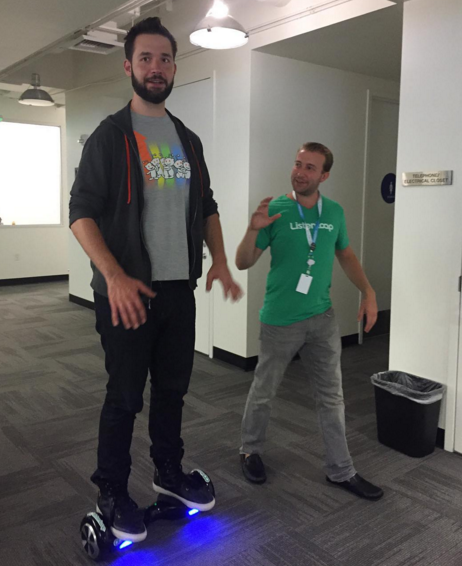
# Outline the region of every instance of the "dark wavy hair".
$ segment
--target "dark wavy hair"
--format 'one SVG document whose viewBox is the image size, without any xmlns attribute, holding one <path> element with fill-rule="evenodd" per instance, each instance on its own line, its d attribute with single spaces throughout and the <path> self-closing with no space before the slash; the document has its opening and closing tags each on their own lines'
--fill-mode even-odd
<svg viewBox="0 0 462 566">
<path fill-rule="evenodd" d="M 170 41 L 174 59 L 176 58 L 177 50 L 177 43 L 175 39 L 168 29 L 163 26 L 159 17 L 150 17 L 140 21 L 131 28 L 125 38 L 125 43 L 124 47 L 126 59 L 131 62 L 132 60 L 134 49 L 134 45 L 136 37 L 141 34 L 145 34 L 160 35 L 165 37 Z"/>
</svg>

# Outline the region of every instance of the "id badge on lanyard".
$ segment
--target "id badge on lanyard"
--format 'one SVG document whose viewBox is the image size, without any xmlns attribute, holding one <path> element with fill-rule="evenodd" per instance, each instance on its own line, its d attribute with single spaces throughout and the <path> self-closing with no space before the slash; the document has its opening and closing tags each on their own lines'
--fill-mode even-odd
<svg viewBox="0 0 462 566">
<path fill-rule="evenodd" d="M 316 223 L 312 235 L 308 225 L 305 220 L 305 219 L 302 207 L 297 200 L 295 191 L 293 191 L 293 197 L 298 207 L 299 213 L 304 223 L 309 250 L 307 262 L 307 268 L 306 273 L 302 273 L 297 284 L 296 291 L 303 294 L 308 294 L 313 278 L 311 275 L 311 268 L 315 263 L 314 256 L 322 212 L 322 198 L 320 195 L 317 202 L 318 214 L 318 219 Z"/>
</svg>

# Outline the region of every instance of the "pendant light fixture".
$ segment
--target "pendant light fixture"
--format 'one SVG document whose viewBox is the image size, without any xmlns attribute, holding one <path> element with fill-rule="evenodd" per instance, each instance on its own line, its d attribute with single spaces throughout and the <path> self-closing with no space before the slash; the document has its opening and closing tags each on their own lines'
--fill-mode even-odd
<svg viewBox="0 0 462 566">
<path fill-rule="evenodd" d="M 192 44 L 203 48 L 212 49 L 229 49 L 244 46 L 248 41 L 248 34 L 244 29 L 241 24 L 229 15 L 227 6 L 220 0 L 215 0 L 214 4 L 207 14 L 205 18 L 200 21 L 195 30 L 190 36 L 190 40 Z"/>
<path fill-rule="evenodd" d="M 25 105 L 38 106 L 51 106 L 55 104 L 54 100 L 52 98 L 49 93 L 44 90 L 40 88 L 40 77 L 37 73 L 33 73 L 31 81 L 31 88 L 27 89 L 19 98 L 18 102 Z"/>
</svg>

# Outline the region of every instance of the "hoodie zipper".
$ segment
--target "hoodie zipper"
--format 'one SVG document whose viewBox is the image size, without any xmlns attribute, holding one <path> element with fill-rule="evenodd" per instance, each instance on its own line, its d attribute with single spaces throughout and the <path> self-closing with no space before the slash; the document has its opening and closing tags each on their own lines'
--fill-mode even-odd
<svg viewBox="0 0 462 566">
<path fill-rule="evenodd" d="M 201 173 L 200 165 L 197 158 L 192 141 L 189 137 L 186 130 L 186 126 L 177 118 L 173 119 L 174 118 L 167 109 L 167 113 L 172 121 L 177 132 L 186 154 L 186 147 L 182 140 L 182 136 L 178 131 L 176 124 L 178 121 L 183 127 L 183 134 L 186 141 L 190 144 L 195 162 L 198 168 L 198 172 L 199 179 L 201 183 L 201 196 L 203 196 L 202 193 L 203 187 L 201 179 L 202 171 Z M 191 284 L 191 278 L 195 264 L 196 260 L 196 250 L 194 242 L 193 227 L 195 223 L 197 217 L 197 213 L 199 204 L 199 198 L 196 199 L 194 214 L 192 222 L 190 226 L 191 239 L 192 251 L 193 251 L 192 258 L 192 263 L 190 267 L 189 274 L 189 285 L 191 289 L 195 289 Z M 192 178 L 191 176 L 191 187 L 192 185 Z"/>
<path fill-rule="evenodd" d="M 203 188 L 202 173 L 200 168 L 200 164 L 197 158 L 195 150 L 193 144 L 192 140 L 187 136 L 188 141 L 189 141 L 198 171 L 198 175 L 201 186 L 201 197 L 203 197 Z M 196 259 L 196 251 L 194 243 L 194 237 L 191 238 L 192 243 L 193 253 L 193 260 L 189 276 L 190 282 L 191 284 L 191 277 L 195 263 Z M 197 215 L 198 205 L 199 199 L 197 199 L 195 208 L 194 215 L 191 227 L 191 234 L 192 232 L 194 223 L 195 223 Z"/>
<path fill-rule="evenodd" d="M 191 267 L 189 271 L 189 284 L 192 289 L 191 278 L 196 260 L 196 251 L 193 234 L 193 227 L 197 217 L 197 213 L 199 202 L 199 198 L 196 202 L 193 219 L 190 229 L 191 233 L 191 242 L 193 254 L 193 259 Z M 143 207 L 140 219 L 140 232 L 141 240 L 144 246 L 148 259 L 149 265 L 151 272 L 149 275 L 149 279 L 151 279 L 152 268 L 142 228 L 144 209 L 144 195 L 143 197 Z M 185 128 L 184 135 L 186 139 L 191 145 L 196 164 L 198 168 L 198 175 L 201 176 L 200 164 L 197 159 L 193 145 L 187 133 L 184 125 L 180 120 L 176 119 Z M 134 146 L 132 141 L 124 130 L 119 125 L 112 121 L 115 126 L 122 131 L 127 138 L 132 149 L 135 155 L 139 157 L 137 151 Z M 173 121 L 176 130 L 176 124 L 168 110 L 167 113 Z M 150 308 L 150 299 L 148 302 L 148 308 Z M 141 179 L 143 185 L 143 178 L 142 180 Z"/>
<path fill-rule="evenodd" d="M 153 279 L 152 278 L 152 267 L 150 261 L 149 254 L 147 250 L 147 245 L 144 236 L 143 229 L 144 207 L 144 194 L 143 197 L 143 207 L 141 212 L 140 221 L 140 237 L 145 249 L 145 253 L 147 254 L 149 263 L 150 272 L 149 276 L 149 280 Z M 130 146 L 135 154 L 137 156 L 137 151 L 134 146 L 131 139 L 126 136 L 129 142 Z M 148 308 L 151 309 L 151 298 L 148 301 Z M 143 178 L 142 180 L 141 179 L 143 185 Z"/>
<path fill-rule="evenodd" d="M 198 207 L 196 203 L 196 205 L 194 215 L 191 227 L 191 240 L 193 251 L 193 259 L 191 267 L 189 274 L 189 283 L 191 287 L 191 277 L 192 273 L 195 263 L 196 255 L 196 251 L 194 243 L 194 238 L 192 233 L 192 229 L 196 219 L 197 215 L 197 209 Z"/>
</svg>

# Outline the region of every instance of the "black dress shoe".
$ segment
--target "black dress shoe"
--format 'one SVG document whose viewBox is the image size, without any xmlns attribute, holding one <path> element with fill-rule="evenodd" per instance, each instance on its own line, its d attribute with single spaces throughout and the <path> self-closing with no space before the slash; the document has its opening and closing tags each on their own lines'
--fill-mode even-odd
<svg viewBox="0 0 462 566">
<path fill-rule="evenodd" d="M 326 478 L 328 482 L 343 488 L 360 497 L 373 501 L 379 500 L 384 494 L 383 490 L 362 478 L 359 474 L 356 474 L 347 481 L 339 482 L 332 481 L 327 476 Z"/>
<path fill-rule="evenodd" d="M 264 483 L 267 479 L 263 462 L 259 454 L 252 454 L 246 458 L 247 457 L 243 454 L 240 455 L 242 469 L 243 473 L 247 480 L 253 483 L 260 484 Z"/>
</svg>

